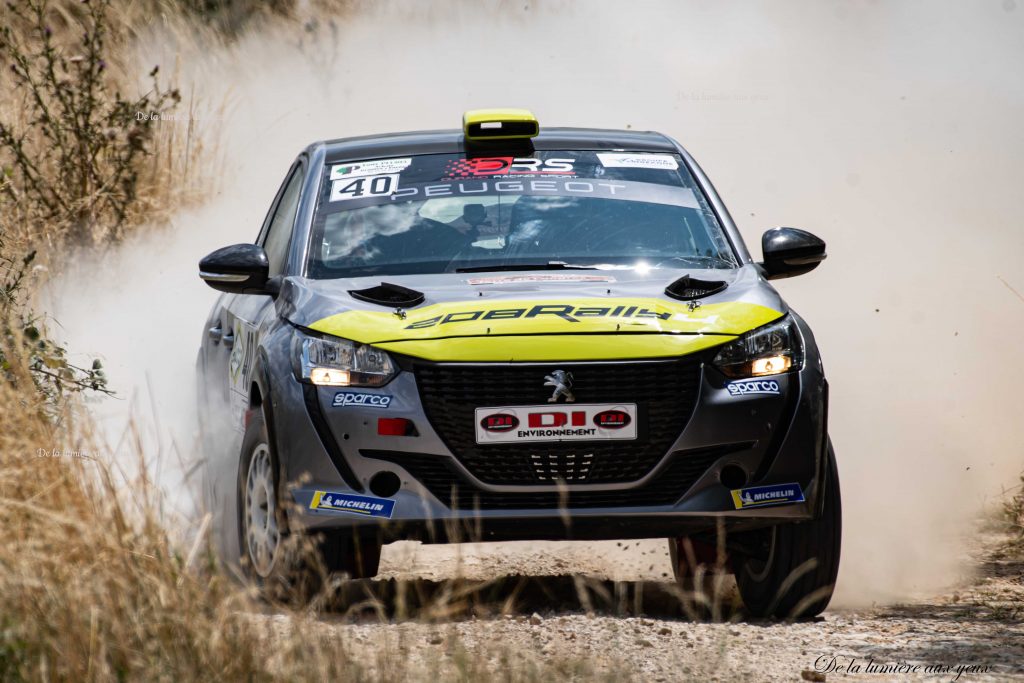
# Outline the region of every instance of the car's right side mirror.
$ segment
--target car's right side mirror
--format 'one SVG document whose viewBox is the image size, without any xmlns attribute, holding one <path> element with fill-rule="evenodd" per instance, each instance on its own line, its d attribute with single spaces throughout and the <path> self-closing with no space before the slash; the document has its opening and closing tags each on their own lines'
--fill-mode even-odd
<svg viewBox="0 0 1024 683">
<path fill-rule="evenodd" d="M 826 257 L 826 245 L 824 241 L 807 231 L 789 227 L 778 227 L 766 231 L 762 237 L 763 262 L 760 264 L 769 280 L 790 277 L 806 273 L 817 267 Z"/>
</svg>

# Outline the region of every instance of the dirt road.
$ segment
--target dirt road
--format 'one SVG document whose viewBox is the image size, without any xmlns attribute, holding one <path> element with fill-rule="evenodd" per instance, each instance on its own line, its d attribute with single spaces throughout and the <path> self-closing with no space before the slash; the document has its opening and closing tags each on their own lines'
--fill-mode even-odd
<svg viewBox="0 0 1024 683">
<path fill-rule="evenodd" d="M 830 610 L 820 619 L 798 623 L 750 622 L 735 610 L 726 585 L 719 621 L 687 613 L 672 582 L 664 541 L 590 543 L 518 543 L 442 546 L 401 543 L 387 546 L 378 579 L 350 584 L 331 614 L 319 618 L 315 626 L 370 669 L 386 672 L 398 662 L 430 678 L 475 680 L 497 675 L 503 680 L 585 679 L 663 681 L 690 680 L 864 680 L 963 681 L 1024 680 L 1024 553 L 1008 550 L 1003 536 L 987 535 L 973 557 L 976 576 L 944 594 L 898 606 Z M 292 628 L 282 617 L 278 628 Z"/>
</svg>

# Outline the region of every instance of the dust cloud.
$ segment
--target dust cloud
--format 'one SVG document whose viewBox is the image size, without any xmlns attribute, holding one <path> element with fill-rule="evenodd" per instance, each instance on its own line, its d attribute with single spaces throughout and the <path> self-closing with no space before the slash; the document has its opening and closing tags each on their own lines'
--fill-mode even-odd
<svg viewBox="0 0 1024 683">
<path fill-rule="evenodd" d="M 195 449 L 192 371 L 202 326 L 215 295 L 196 278 L 197 259 L 218 246 L 254 239 L 270 200 L 294 156 L 312 140 L 389 131 L 457 127 L 464 108 L 525 105 L 545 124 L 660 130 L 681 141 L 710 174 L 756 255 L 762 230 L 782 224 L 809 229 L 828 241 L 830 259 L 812 275 L 778 283 L 778 289 L 815 329 L 831 384 L 830 429 L 841 467 L 845 512 L 844 554 L 835 606 L 904 599 L 955 581 L 976 517 L 1024 467 L 1022 403 L 1024 302 L 1011 291 L 1024 292 L 1024 195 L 1019 186 L 1024 156 L 1023 10 L 1010 1 L 865 3 L 521 2 L 361 3 L 331 18 L 314 12 L 297 25 L 270 24 L 226 46 L 172 32 L 158 32 L 140 48 L 140 71 L 155 63 L 178 65 L 183 92 L 194 92 L 199 106 L 195 126 L 215 132 L 223 160 L 209 185 L 218 189 L 208 203 L 176 214 L 171 228 L 153 230 L 105 259 L 64 275 L 54 287 L 55 314 L 75 351 L 101 353 L 122 399 L 95 406 L 114 441 L 133 410 L 158 448 L 187 458 Z"/>
</svg>

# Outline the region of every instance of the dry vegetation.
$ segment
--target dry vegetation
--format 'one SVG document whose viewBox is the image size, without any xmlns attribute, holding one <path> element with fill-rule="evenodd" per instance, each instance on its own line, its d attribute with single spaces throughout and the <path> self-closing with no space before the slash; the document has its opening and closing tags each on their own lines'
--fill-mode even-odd
<svg viewBox="0 0 1024 683">
<path fill-rule="evenodd" d="M 1024 475 L 1022 475 L 1019 484 L 1011 489 L 1007 495 L 1007 499 L 1004 505 L 1004 516 L 1014 543 L 1020 550 L 1024 551 Z"/>
<path fill-rule="evenodd" d="M 469 646 L 449 636 L 446 657 L 414 657 L 422 637 L 403 642 L 401 638 L 373 643 L 368 651 L 341 629 L 325 629 L 314 609 L 296 611 L 262 602 L 218 567 L 200 540 L 183 544 L 167 532 L 158 489 L 143 476 L 124 486 L 119 473 L 90 456 L 88 421 L 65 412 L 60 428 L 40 407 L 40 402 L 8 383 L 0 383 L 0 402 L 5 408 L 5 428 L 0 435 L 0 525 L 5 531 L 0 542 L 0 680 L 32 680 L 331 680 L 335 681 L 478 680 L 498 675 L 502 681 L 621 680 L 613 673 L 600 674 L 579 658 L 551 657 L 494 640 Z M 431 622 L 467 610 L 465 596 L 446 587 L 417 613 L 420 621 Z M 388 618 L 385 609 L 370 595 L 347 595 L 355 614 L 369 614 L 371 621 Z M 29 373 L 23 356 L 13 358 L 12 370 Z"/>
<path fill-rule="evenodd" d="M 68 362 L 66 350 L 48 337 L 46 315 L 33 310 L 33 294 L 47 272 L 61 269 L 80 249 L 108 250 L 141 225 L 159 225 L 173 208 L 199 197 L 194 169 L 203 149 L 190 126 L 154 126 L 139 113 L 163 115 L 176 111 L 183 99 L 175 88 L 161 85 L 158 65 L 147 66 L 144 87 L 137 87 L 137 67 L 130 59 L 133 34 L 145 9 L 134 3 L 21 0 L 0 8 L 0 93 L 0 219 L 0 368 L 12 382 L 18 378 L 9 356 L 24 349 L 30 371 L 19 386 L 39 390 L 53 403 L 80 390 L 105 390 L 105 378 L 98 363 L 82 368 Z"/>
</svg>

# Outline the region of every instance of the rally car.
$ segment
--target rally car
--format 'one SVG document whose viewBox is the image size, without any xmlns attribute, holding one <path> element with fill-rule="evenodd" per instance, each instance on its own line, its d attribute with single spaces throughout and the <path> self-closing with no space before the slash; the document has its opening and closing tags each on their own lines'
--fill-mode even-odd
<svg viewBox="0 0 1024 683">
<path fill-rule="evenodd" d="M 462 129 L 382 135 L 313 143 L 296 158 L 276 196 L 255 242 L 225 247 L 200 260 L 200 277 L 222 293 L 206 320 L 198 362 L 200 405 L 209 460 L 207 494 L 223 550 L 263 585 L 295 569 L 285 546 L 290 537 L 314 539 L 324 567 L 359 578 L 376 574 L 382 542 L 406 537 L 435 543 L 464 540 L 668 538 L 677 577 L 685 578 L 722 536 L 745 606 L 751 615 L 789 617 L 821 613 L 831 596 L 839 561 L 841 515 L 838 473 L 826 425 L 828 387 L 811 330 L 768 282 L 811 271 L 825 258 L 825 243 L 806 231 L 778 227 L 763 234 L 761 261 L 755 263 L 717 192 L 689 154 L 674 139 L 652 132 L 544 127 L 526 110 L 467 111 Z"/>
</svg>

